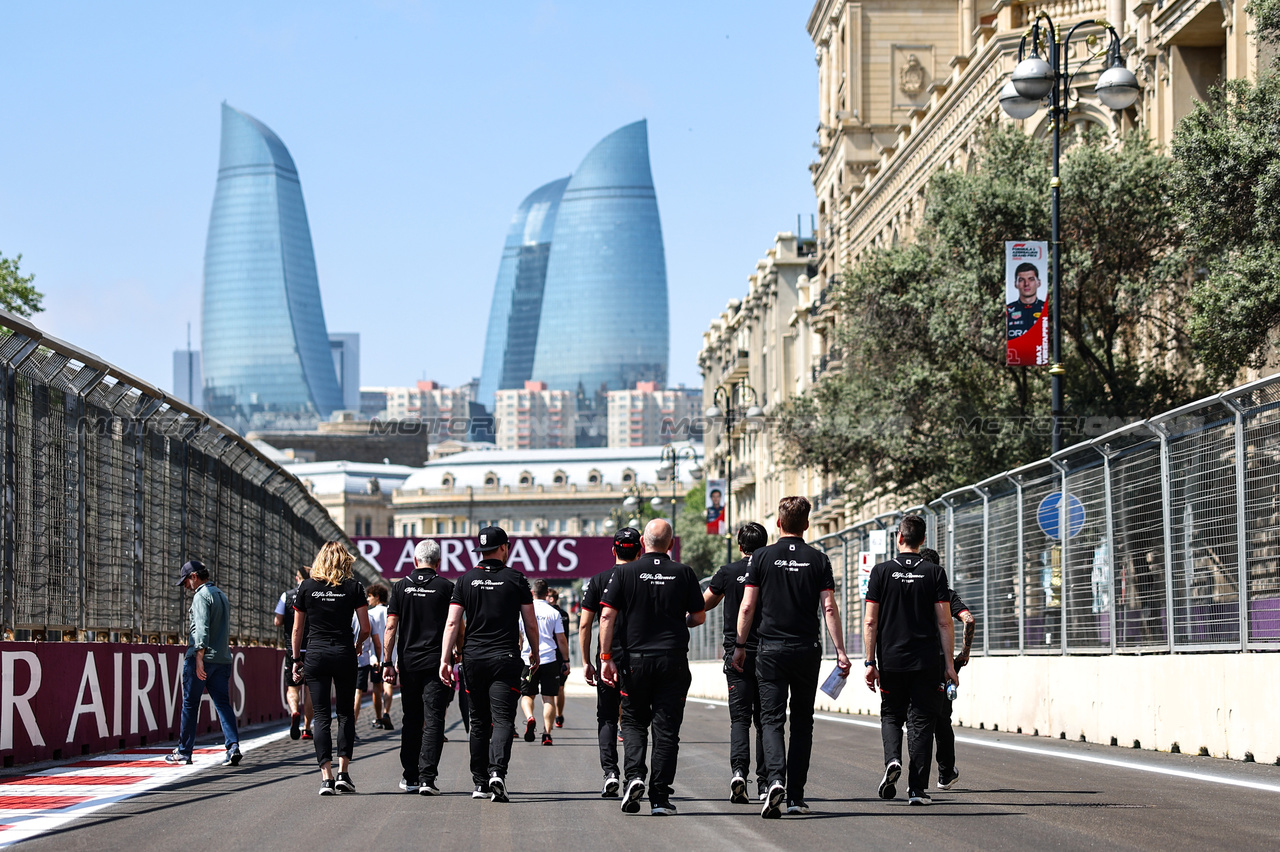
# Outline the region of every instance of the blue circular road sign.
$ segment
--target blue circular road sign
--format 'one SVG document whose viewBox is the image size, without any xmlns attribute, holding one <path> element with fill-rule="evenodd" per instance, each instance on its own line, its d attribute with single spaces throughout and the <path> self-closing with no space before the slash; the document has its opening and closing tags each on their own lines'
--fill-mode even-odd
<svg viewBox="0 0 1280 852">
<path fill-rule="evenodd" d="M 1059 490 L 1049 494 L 1041 501 L 1037 510 L 1037 521 L 1040 528 L 1049 538 L 1060 539 L 1060 506 L 1062 494 Z M 1081 531 L 1085 522 L 1085 509 L 1081 501 L 1073 494 L 1067 493 L 1068 538 L 1073 537 Z"/>
</svg>

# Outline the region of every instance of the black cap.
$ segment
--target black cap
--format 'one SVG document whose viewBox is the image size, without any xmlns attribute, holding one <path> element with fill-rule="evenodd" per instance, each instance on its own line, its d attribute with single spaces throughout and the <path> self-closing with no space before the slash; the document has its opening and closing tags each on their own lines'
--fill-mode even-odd
<svg viewBox="0 0 1280 852">
<path fill-rule="evenodd" d="M 487 553 L 507 544 L 509 540 L 507 534 L 500 526 L 487 526 L 480 529 L 478 538 L 479 544 L 472 551 L 479 553 Z"/>
<path fill-rule="evenodd" d="M 205 566 L 198 560 L 191 560 L 183 564 L 180 572 L 180 576 L 178 580 L 174 585 L 181 586 L 189 576 L 196 572 L 205 570 Z"/>
<path fill-rule="evenodd" d="M 641 542 L 641 534 L 639 530 L 629 526 L 624 526 L 615 533 L 613 540 L 614 545 L 625 548 L 631 548 L 640 546 Z"/>
</svg>

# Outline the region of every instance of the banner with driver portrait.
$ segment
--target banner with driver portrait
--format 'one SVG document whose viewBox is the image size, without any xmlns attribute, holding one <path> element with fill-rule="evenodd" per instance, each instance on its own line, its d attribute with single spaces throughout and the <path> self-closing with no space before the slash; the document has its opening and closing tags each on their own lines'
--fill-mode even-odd
<svg viewBox="0 0 1280 852">
<path fill-rule="evenodd" d="M 725 512 L 726 494 L 726 481 L 722 479 L 707 479 L 706 484 L 705 513 L 707 534 L 719 536 L 726 533 L 726 516 Z"/>
<path fill-rule="evenodd" d="M 1048 243 L 1043 241 L 1005 242 L 1006 256 L 1006 363 L 1010 366 L 1047 366 L 1050 362 L 1050 320 L 1047 301 L 1048 293 Z"/>
</svg>

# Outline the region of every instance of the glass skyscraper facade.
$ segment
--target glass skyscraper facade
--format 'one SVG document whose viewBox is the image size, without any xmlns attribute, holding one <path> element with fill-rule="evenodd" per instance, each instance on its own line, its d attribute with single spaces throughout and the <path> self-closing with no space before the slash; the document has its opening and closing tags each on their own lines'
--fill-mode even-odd
<svg viewBox="0 0 1280 852">
<path fill-rule="evenodd" d="M 237 429 L 311 423 L 342 407 L 343 401 L 324 318 L 308 221 L 296 166 L 282 141 L 264 123 L 223 103 L 220 163 L 205 252 L 202 323 L 205 410 Z"/>
<path fill-rule="evenodd" d="M 478 400 L 492 411 L 495 391 L 522 387 L 532 377 L 533 361 L 538 337 L 547 267 L 554 227 L 561 198 L 570 179 L 563 178 L 540 187 L 523 200 L 512 219 L 505 242 L 492 301 L 478 395 Z"/>
<path fill-rule="evenodd" d="M 639 380 L 666 384 L 669 347 L 667 278 L 661 229 L 648 152 L 647 123 L 643 120 L 623 127 L 603 139 L 585 156 L 564 190 L 551 242 L 532 377 L 555 389 L 596 391 L 629 389 Z"/>
<path fill-rule="evenodd" d="M 528 379 L 545 382 L 551 390 L 582 390 L 588 400 L 603 390 L 631 389 L 637 381 L 666 382 L 669 344 L 667 287 L 663 241 L 648 153 L 647 124 L 642 120 L 615 131 L 592 148 L 571 177 L 549 183 L 530 194 L 517 209 L 507 236 L 492 302 L 478 399 L 492 408 L 496 389 L 522 388 Z"/>
</svg>

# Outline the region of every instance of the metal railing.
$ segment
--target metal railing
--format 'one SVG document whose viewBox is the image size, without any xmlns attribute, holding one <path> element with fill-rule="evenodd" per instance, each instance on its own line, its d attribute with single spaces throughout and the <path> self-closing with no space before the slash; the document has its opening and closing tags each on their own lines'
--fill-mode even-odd
<svg viewBox="0 0 1280 852">
<path fill-rule="evenodd" d="M 929 503 L 863 521 L 814 541 L 833 561 L 849 654 L 861 653 L 862 594 L 858 571 L 874 530 L 887 530 L 888 552 L 870 555 L 871 562 L 893 556 L 895 523 L 906 513 L 922 514 L 928 525 L 928 543 L 938 550 L 952 585 L 978 619 L 974 654 L 1085 654 L 1280 650 L 1280 375 L 1247 384 L 1071 446 L 1055 455 L 949 492 Z M 694 651 L 708 643 L 695 634 Z"/>
<path fill-rule="evenodd" d="M 0 572 L 3 586 L 1 636 L 20 640 L 185 642 L 183 591 L 174 585 L 178 568 L 188 559 L 201 559 L 231 603 L 233 641 L 239 644 L 275 644 L 282 636 L 272 622 L 272 611 L 281 592 L 293 585 L 296 566 L 310 563 L 321 544 L 335 539 L 356 550 L 305 486 L 222 423 L 86 352 L 48 336 L 22 318 L 0 311 L 0 437 L 3 442 L 3 491 L 0 495 Z M 365 582 L 379 575 L 361 559 L 356 568 Z"/>
</svg>

